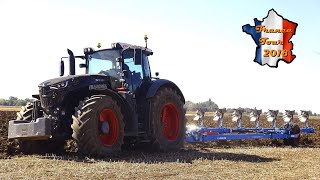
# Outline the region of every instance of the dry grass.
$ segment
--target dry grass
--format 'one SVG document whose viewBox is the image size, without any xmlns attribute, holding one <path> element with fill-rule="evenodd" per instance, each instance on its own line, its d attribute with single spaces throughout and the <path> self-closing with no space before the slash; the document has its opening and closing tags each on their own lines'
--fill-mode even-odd
<svg viewBox="0 0 320 180">
<path fill-rule="evenodd" d="M 0 106 L 0 111 L 19 111 L 21 107 L 19 106 Z"/>
<path fill-rule="evenodd" d="M 73 156 L 28 156 L 16 157 L 9 159 L 0 160 L 0 177 L 5 178 L 23 179 L 28 178 L 55 179 L 149 179 L 318 179 L 320 176 L 320 162 L 320 148 L 290 148 L 258 147 L 232 148 L 228 149 L 212 148 L 199 148 L 191 146 L 177 153 L 157 153 L 135 152 L 124 152 L 119 158 L 107 159 L 91 159 L 85 158 L 81 159 Z"/>
<path fill-rule="evenodd" d="M 310 136 L 308 142 L 298 148 L 293 148 L 285 146 L 278 146 L 274 147 L 274 142 L 269 140 L 233 141 L 225 141 L 213 142 L 202 144 L 190 144 L 186 143 L 184 147 L 180 152 L 172 153 L 150 153 L 141 149 L 125 151 L 117 157 L 109 159 L 94 159 L 83 157 L 79 157 L 75 154 L 71 153 L 65 154 L 61 156 L 54 155 L 38 156 L 17 156 L 10 157 L 4 154 L 8 142 L 6 139 L 7 121 L 15 117 L 15 111 L 0 112 L 0 156 L 6 159 L 0 159 L 0 179 L 95 179 L 320 179 L 320 150 L 319 131 L 315 134 Z M 209 115 L 205 120 L 206 126 L 216 126 Z M 225 124 L 227 126 L 235 126 L 227 114 Z M 320 130 L 320 121 L 314 120 L 310 124 Z M 246 116 L 244 119 L 244 126 L 251 126 Z M 262 118 L 262 126 L 271 126 L 266 123 L 264 118 Z M 192 116 L 188 116 L 188 121 L 191 122 Z"/>
</svg>

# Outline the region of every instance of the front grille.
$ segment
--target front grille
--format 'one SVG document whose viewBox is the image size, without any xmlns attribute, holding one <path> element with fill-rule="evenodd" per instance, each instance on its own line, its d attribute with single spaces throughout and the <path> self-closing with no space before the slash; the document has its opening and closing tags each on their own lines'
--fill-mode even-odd
<svg viewBox="0 0 320 180">
<path fill-rule="evenodd" d="M 47 108 L 51 106 L 51 103 L 49 98 L 47 97 L 42 97 L 40 98 L 41 102 L 41 105 L 43 108 Z"/>
<path fill-rule="evenodd" d="M 32 120 L 34 123 L 39 116 L 40 118 L 40 108 L 41 104 L 39 100 L 37 100 L 33 102 L 32 116 Z"/>
<path fill-rule="evenodd" d="M 50 87 L 41 87 L 39 88 L 40 98 L 42 108 L 47 108 L 52 106 L 53 104 L 52 99 L 53 101 L 53 92 L 48 88 Z"/>
</svg>

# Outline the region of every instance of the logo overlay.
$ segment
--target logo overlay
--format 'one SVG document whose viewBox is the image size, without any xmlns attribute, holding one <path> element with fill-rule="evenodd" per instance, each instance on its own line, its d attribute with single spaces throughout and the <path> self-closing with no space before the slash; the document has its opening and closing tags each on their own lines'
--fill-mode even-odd
<svg viewBox="0 0 320 180">
<path fill-rule="evenodd" d="M 293 45 L 292 41 L 289 41 L 295 33 L 298 25 L 297 23 L 290 21 L 284 18 L 280 15 L 273 9 L 268 11 L 268 15 L 260 21 L 256 17 L 254 20 L 255 26 L 250 26 L 250 24 L 247 24 L 242 27 L 243 32 L 247 33 L 247 34 L 251 35 L 257 46 L 256 49 L 256 56 L 253 62 L 256 62 L 263 66 L 266 64 L 270 67 L 278 68 L 278 61 L 282 60 L 287 63 L 291 63 L 295 58 L 296 56 L 292 54 Z"/>
</svg>

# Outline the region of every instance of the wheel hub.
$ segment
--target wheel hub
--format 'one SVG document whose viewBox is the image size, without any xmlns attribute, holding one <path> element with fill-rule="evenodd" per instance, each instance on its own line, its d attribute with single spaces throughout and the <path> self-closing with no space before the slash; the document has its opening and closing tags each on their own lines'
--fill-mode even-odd
<svg viewBox="0 0 320 180">
<path fill-rule="evenodd" d="M 117 141 L 120 131 L 120 129 L 117 117 L 115 113 L 112 109 L 108 108 L 106 108 L 102 110 L 99 116 L 99 121 L 98 125 L 99 133 L 99 138 L 102 143 L 106 146 L 112 147 Z"/>
<path fill-rule="evenodd" d="M 103 121 L 101 125 L 101 132 L 104 134 L 108 134 L 110 129 L 109 123 L 107 121 Z"/>
<path fill-rule="evenodd" d="M 179 132 L 179 115 L 177 109 L 175 105 L 171 103 L 166 103 L 162 108 L 162 112 L 161 123 L 162 133 L 165 138 L 170 141 L 174 141 L 177 139 Z"/>
</svg>

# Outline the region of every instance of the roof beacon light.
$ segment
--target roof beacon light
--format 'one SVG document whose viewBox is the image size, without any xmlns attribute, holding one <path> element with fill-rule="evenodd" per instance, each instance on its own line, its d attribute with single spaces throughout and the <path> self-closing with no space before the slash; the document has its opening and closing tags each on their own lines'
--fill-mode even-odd
<svg viewBox="0 0 320 180">
<path fill-rule="evenodd" d="M 145 46 L 147 49 L 147 44 L 148 36 L 146 33 L 144 36 L 144 38 L 146 46 Z"/>
<path fill-rule="evenodd" d="M 97 47 L 100 48 L 101 48 L 101 44 L 102 43 L 98 42 Z"/>
</svg>

